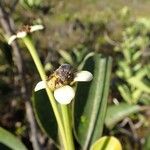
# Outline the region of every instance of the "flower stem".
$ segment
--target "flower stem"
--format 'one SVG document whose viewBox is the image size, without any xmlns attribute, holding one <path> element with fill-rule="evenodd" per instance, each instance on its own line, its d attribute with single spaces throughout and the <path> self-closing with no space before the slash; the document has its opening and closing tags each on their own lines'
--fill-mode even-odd
<svg viewBox="0 0 150 150">
<path fill-rule="evenodd" d="M 74 145 L 73 139 L 72 130 L 70 123 L 69 114 L 67 105 L 61 105 L 62 116 L 65 130 L 67 141 L 68 145 L 68 149 L 71 150 L 75 150 Z"/>
<path fill-rule="evenodd" d="M 61 121 L 60 113 L 59 113 L 57 105 L 54 98 L 53 94 L 49 88 L 46 88 L 46 91 L 49 98 L 49 100 L 52 106 L 57 122 L 61 136 L 64 146 L 64 148 L 65 150 L 69 150 L 68 147 L 66 138 L 65 131 L 62 120 Z M 42 80 L 46 80 L 46 77 L 44 69 L 38 55 L 36 50 L 31 39 L 29 39 L 31 38 L 27 36 L 23 38 L 23 41 L 26 46 L 28 49 L 31 55 L 34 62 L 39 73 Z"/>
</svg>

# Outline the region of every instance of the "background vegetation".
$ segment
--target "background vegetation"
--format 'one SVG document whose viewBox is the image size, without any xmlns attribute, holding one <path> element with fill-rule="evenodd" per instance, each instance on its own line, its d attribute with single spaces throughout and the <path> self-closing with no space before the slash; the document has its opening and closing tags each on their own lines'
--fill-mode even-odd
<svg viewBox="0 0 150 150">
<path fill-rule="evenodd" d="M 8 130 L 22 140 L 28 149 L 33 149 L 33 141 L 30 135 L 34 134 L 32 127 L 36 126 L 35 121 L 29 121 L 34 119 L 29 117 L 32 111 L 25 115 L 27 110 L 31 111 L 31 98 L 33 89 L 36 83 L 40 80 L 36 69 L 22 41 L 18 39 L 19 51 L 24 66 L 19 66 L 17 54 L 13 50 L 14 46 L 9 46 L 6 41 L 10 35 L 18 30 L 24 25 L 43 24 L 45 28 L 43 32 L 36 32 L 32 37 L 35 45 L 45 69 L 47 75 L 51 74 L 61 63 L 68 63 L 77 68 L 81 68 L 83 60 L 91 53 L 100 53 L 104 56 L 111 56 L 113 59 L 108 105 L 103 135 L 114 135 L 120 140 L 124 149 L 130 150 L 134 149 L 136 150 L 141 149 L 150 150 L 150 122 L 150 65 L 149 61 L 150 57 L 150 8 L 150 0 L 117 0 L 113 1 L 109 0 L 102 1 L 94 0 L 60 0 L 32 0 L 34 1 L 25 0 L 15 1 L 5 0 L 0 3 L 0 16 L 3 16 L 3 11 L 10 18 L 13 29 L 10 33 L 4 25 L 1 18 L 0 39 L 0 126 Z M 37 137 L 43 149 L 47 149 L 54 148 L 53 141 L 49 139 L 45 133 L 37 126 Z M 30 98 L 30 102 L 25 100 Z M 22 72 L 22 67 L 24 68 Z"/>
</svg>

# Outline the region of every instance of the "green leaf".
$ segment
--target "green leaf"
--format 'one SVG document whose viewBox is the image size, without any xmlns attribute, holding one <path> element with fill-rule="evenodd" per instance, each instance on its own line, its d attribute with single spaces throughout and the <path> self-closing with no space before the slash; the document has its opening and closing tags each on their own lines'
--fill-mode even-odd
<svg viewBox="0 0 150 150">
<path fill-rule="evenodd" d="M 91 150 L 122 150 L 122 147 L 120 141 L 116 138 L 112 136 L 105 136 L 101 138 L 94 143 L 90 149 Z"/>
<path fill-rule="evenodd" d="M 111 129 L 120 121 L 126 117 L 130 115 L 139 111 L 140 109 L 141 108 L 137 105 L 130 105 L 126 103 L 121 103 L 118 105 L 114 105 L 108 106 L 107 112 L 106 114 L 105 123 L 108 128 Z"/>
<path fill-rule="evenodd" d="M 81 70 L 82 69 L 84 65 L 87 60 L 88 59 L 93 56 L 94 56 L 95 53 L 94 52 L 90 52 L 92 53 L 88 53 L 84 58 L 83 61 L 79 64 L 78 69 Z"/>
<path fill-rule="evenodd" d="M 80 45 L 82 46 L 77 49 L 75 48 L 73 49 L 73 53 L 76 59 L 75 59 L 78 64 L 81 63 L 81 62 L 86 55 L 88 50 L 87 49 L 87 48 L 82 45 Z"/>
<path fill-rule="evenodd" d="M 134 100 L 134 104 L 136 104 L 139 100 L 141 96 L 142 92 L 140 89 L 135 89 L 132 94 L 133 100 Z"/>
<path fill-rule="evenodd" d="M 137 72 L 135 76 L 137 78 L 135 79 L 141 80 L 145 77 L 143 76 L 146 76 L 147 72 L 147 67 L 142 67 L 144 68 L 140 68 Z"/>
<path fill-rule="evenodd" d="M 119 65 L 119 66 L 122 71 L 124 76 L 122 76 L 126 79 L 129 79 L 127 78 L 131 77 L 132 74 L 131 69 L 132 68 L 130 68 L 128 63 L 124 61 L 120 61 L 120 59 L 118 63 Z"/>
<path fill-rule="evenodd" d="M 141 51 L 137 51 L 137 53 L 136 51 L 132 57 L 132 61 L 139 61 L 137 60 L 141 57 L 142 53 Z"/>
<path fill-rule="evenodd" d="M 56 120 L 50 103 L 45 90 L 42 90 L 38 91 L 34 93 L 32 101 L 33 103 L 34 110 L 36 117 L 37 120 L 39 125 L 43 131 L 47 134 L 48 137 L 52 138 L 55 142 L 57 141 L 58 133 L 58 129 Z"/>
<path fill-rule="evenodd" d="M 73 60 L 71 56 L 67 51 L 63 50 L 58 50 L 58 52 L 63 58 L 66 62 L 72 65 L 73 65 Z"/>
<path fill-rule="evenodd" d="M 141 99 L 140 97 L 139 102 L 145 105 L 150 105 L 150 95 L 145 93 L 143 95 L 142 93 Z"/>
<path fill-rule="evenodd" d="M 87 70 L 91 72 L 92 73 L 94 77 L 92 81 L 88 83 L 78 83 L 76 91 L 76 94 L 74 104 L 74 129 L 77 140 L 83 148 L 84 149 L 86 149 L 97 140 L 101 137 L 103 129 L 104 122 L 106 111 L 108 94 L 109 90 L 109 86 L 111 69 L 112 60 L 110 57 L 106 58 L 101 56 L 100 54 L 96 54 L 88 59 L 85 63 L 83 70 Z"/>
<path fill-rule="evenodd" d="M 133 77 L 128 79 L 128 83 L 137 88 L 140 89 L 145 92 L 150 93 L 150 88 L 148 84 L 149 84 L 149 81 L 146 85 L 144 82 L 141 82 L 143 81 L 138 79 L 140 78 Z"/>
<path fill-rule="evenodd" d="M 42 1 L 40 0 L 21 0 L 20 2 L 23 7 L 27 8 L 31 8 L 39 6 Z"/>
<path fill-rule="evenodd" d="M 143 150 L 150 150 L 150 135 L 146 138 L 143 148 Z"/>
<path fill-rule="evenodd" d="M 132 104 L 132 98 L 130 90 L 127 85 L 123 84 L 124 85 L 119 85 L 117 86 L 120 93 L 122 97 L 126 102 L 130 104 L 131 102 Z"/>
<path fill-rule="evenodd" d="M 3 128 L 1 126 L 0 128 L 0 143 L 5 145 L 11 149 L 16 150 L 27 150 L 27 149 L 23 143 L 16 137 L 11 133 Z"/>
</svg>

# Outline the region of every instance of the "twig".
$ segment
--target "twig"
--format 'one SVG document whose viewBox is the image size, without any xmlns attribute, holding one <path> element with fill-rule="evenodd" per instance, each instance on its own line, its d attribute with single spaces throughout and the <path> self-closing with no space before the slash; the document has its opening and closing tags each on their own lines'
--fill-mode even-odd
<svg viewBox="0 0 150 150">
<path fill-rule="evenodd" d="M 134 139 L 138 139 L 138 134 L 137 136 L 136 130 L 132 121 L 130 118 L 126 117 L 120 125 L 121 125 L 122 128 L 124 126 L 128 123 L 133 134 Z"/>
<path fill-rule="evenodd" d="M 10 9 L 11 13 L 11 15 L 14 11 L 19 1 L 20 0 L 15 0 L 12 5 Z"/>
<path fill-rule="evenodd" d="M 16 80 L 17 86 L 19 82 L 20 85 L 21 83 L 21 91 L 22 97 L 25 102 L 25 106 L 27 119 L 30 126 L 31 134 L 30 132 L 30 137 L 34 150 L 41 150 L 40 145 L 38 141 L 37 132 L 37 128 L 35 122 L 34 116 L 32 108 L 31 103 L 29 100 L 29 94 L 28 94 L 26 82 L 25 77 L 25 67 L 23 62 L 23 58 L 20 51 L 18 44 L 15 40 L 12 44 L 13 54 L 13 59 L 14 63 L 16 66 L 18 70 L 18 78 Z M 1 25 L 5 32 L 8 36 L 11 36 L 13 33 L 14 28 L 15 28 L 13 19 L 11 18 L 2 6 L 1 2 L 0 5 L 0 19 Z"/>
</svg>

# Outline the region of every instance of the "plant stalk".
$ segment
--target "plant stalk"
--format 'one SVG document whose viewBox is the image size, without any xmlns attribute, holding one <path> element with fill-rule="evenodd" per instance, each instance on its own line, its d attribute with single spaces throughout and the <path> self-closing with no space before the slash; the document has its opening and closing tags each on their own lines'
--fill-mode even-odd
<svg viewBox="0 0 150 150">
<path fill-rule="evenodd" d="M 64 146 L 64 148 L 65 150 L 69 150 L 68 148 L 65 132 L 65 128 L 64 130 L 63 124 L 61 119 L 60 114 L 58 110 L 58 108 L 55 100 L 53 94 L 49 88 L 47 86 L 46 91 L 49 98 L 49 100 L 52 106 L 57 122 L 61 136 Z M 39 73 L 42 80 L 46 80 L 46 77 L 44 69 L 38 55 L 36 50 L 30 37 L 28 36 L 27 36 L 23 38 L 23 41 L 26 46 L 28 49 L 31 55 L 34 62 Z"/>
<path fill-rule="evenodd" d="M 70 122 L 68 109 L 67 105 L 61 105 L 62 116 L 65 130 L 66 136 L 68 147 L 69 150 L 75 150 L 74 145 L 73 139 L 72 130 Z"/>
</svg>

